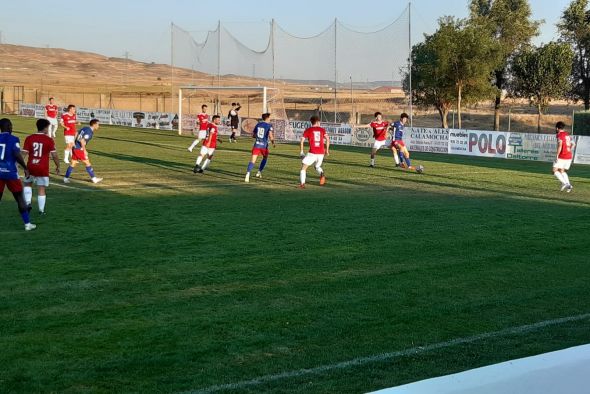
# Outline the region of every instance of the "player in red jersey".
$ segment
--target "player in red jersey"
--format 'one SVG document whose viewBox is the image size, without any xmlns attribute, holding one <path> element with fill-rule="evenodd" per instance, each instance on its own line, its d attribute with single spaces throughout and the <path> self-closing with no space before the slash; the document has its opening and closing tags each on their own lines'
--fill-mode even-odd
<svg viewBox="0 0 590 394">
<path fill-rule="evenodd" d="M 51 125 L 47 119 L 40 119 L 36 121 L 37 133 L 29 136 L 25 139 L 24 145 L 22 150 L 28 158 L 27 167 L 29 171 L 29 176 L 24 179 L 24 197 L 26 202 L 29 207 L 31 206 L 33 192 L 32 191 L 32 184 L 35 183 L 38 188 L 38 196 L 37 201 L 40 215 L 45 214 L 46 194 L 46 189 L 49 185 L 49 157 L 51 156 L 55 164 L 56 174 L 60 173 L 59 160 L 54 141 L 48 134 Z"/>
<path fill-rule="evenodd" d="M 64 162 L 68 164 L 70 163 L 70 157 L 73 147 L 75 143 L 75 137 L 77 132 L 76 127 L 78 123 L 76 115 L 76 105 L 70 104 L 67 108 L 67 112 L 63 114 L 60 123 L 63 128 L 64 126 L 64 135 L 65 139 L 66 147 L 64 151 Z"/>
<path fill-rule="evenodd" d="M 207 109 L 207 105 L 203 104 L 201 108 L 202 109 L 201 113 L 197 115 L 198 121 L 198 133 L 197 137 L 190 146 L 187 151 L 191 152 L 197 146 L 199 142 L 207 137 L 207 130 L 210 124 L 209 119 L 209 115 L 206 113 Z"/>
<path fill-rule="evenodd" d="M 50 97 L 49 102 L 45 107 L 45 117 L 50 123 L 48 134 L 49 137 L 54 138 L 56 137 L 56 132 L 58 128 L 58 122 L 57 118 L 58 112 L 58 107 L 55 103 L 54 97 Z"/>
<path fill-rule="evenodd" d="M 553 172 L 555 176 L 562 184 L 561 191 L 571 192 L 573 189 L 566 171 L 570 169 L 573 157 L 572 149 L 574 148 L 575 144 L 570 135 L 564 131 L 565 125 L 563 122 L 559 121 L 556 125 L 556 132 L 557 144 L 556 159 L 553 164 Z"/>
<path fill-rule="evenodd" d="M 390 124 L 386 121 L 383 121 L 381 112 L 376 112 L 374 116 L 375 116 L 375 120 L 368 125 L 373 131 L 373 136 L 375 140 L 371 153 L 371 158 L 370 167 L 375 167 L 375 156 L 378 150 L 386 145 L 387 133 Z M 392 153 L 397 166 L 399 166 L 399 160 L 396 149 L 393 145 L 390 145 L 390 149 Z"/>
<path fill-rule="evenodd" d="M 330 140 L 324 128 L 320 127 L 320 119 L 316 116 L 312 116 L 310 120 L 311 126 L 304 131 L 300 141 L 300 155 L 302 158 L 302 167 L 300 173 L 300 188 L 305 188 L 306 176 L 307 168 L 311 165 L 315 165 L 316 170 L 320 176 L 320 185 L 324 185 L 327 179 L 321 166 L 324 159 L 324 155 L 329 156 L 329 152 Z M 306 139 L 309 141 L 310 148 L 308 153 L 304 156 L 304 143 Z"/>
<path fill-rule="evenodd" d="M 218 126 L 220 123 L 220 116 L 215 114 L 212 118 L 212 123 L 208 123 L 207 130 L 206 128 L 207 136 L 201 148 L 200 155 L 196 160 L 196 164 L 193 170 L 194 173 L 203 173 L 204 171 L 209 165 L 213 157 L 215 150 L 217 146 L 218 138 Z M 201 163 L 206 156 L 206 160 L 201 167 Z"/>
</svg>

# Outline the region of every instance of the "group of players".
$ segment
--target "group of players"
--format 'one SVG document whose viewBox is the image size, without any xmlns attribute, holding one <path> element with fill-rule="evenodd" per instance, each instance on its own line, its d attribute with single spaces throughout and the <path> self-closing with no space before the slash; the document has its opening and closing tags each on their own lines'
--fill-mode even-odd
<svg viewBox="0 0 590 394">
<path fill-rule="evenodd" d="M 6 186 L 14 196 L 26 231 L 34 230 L 37 226 L 31 222 L 29 213 L 32 209 L 33 185 L 37 186 L 37 202 L 40 215 L 45 215 L 46 195 L 46 189 L 49 185 L 49 164 L 51 158 L 55 164 L 55 173 L 60 175 L 60 162 L 56 149 L 54 140 L 56 136 L 58 108 L 51 97 L 45 108 L 45 118 L 37 120 L 36 124 L 37 132 L 26 137 L 23 147 L 21 148 L 19 138 L 13 135 L 13 124 L 8 118 L 0 119 L 0 201 Z M 76 126 L 80 124 L 77 120 L 75 106 L 70 104 L 60 120 L 64 133 L 66 147 L 64 153 L 64 162 L 69 165 L 63 179 L 63 183 L 69 183 L 72 174 L 79 161 L 84 164 L 92 182 L 99 183 L 103 179 L 96 176 L 89 159 L 86 147 L 99 127 L 98 119 L 92 119 L 86 127 L 76 130 Z M 24 186 L 19 177 L 17 164 L 21 166 L 25 173 Z"/>
<path fill-rule="evenodd" d="M 38 206 L 40 215 L 45 215 L 46 189 L 49 185 L 49 162 L 50 158 L 54 161 L 56 174 L 60 174 L 60 164 L 54 141 L 56 136 L 58 108 L 52 97 L 45 108 L 45 119 L 36 120 L 37 132 L 27 137 L 21 150 L 19 138 L 12 135 L 12 122 L 8 119 L 0 119 L 0 201 L 5 187 L 12 191 L 27 232 L 37 227 L 30 222 L 30 216 L 32 197 L 32 186 L 36 185 L 38 189 Z M 77 131 L 76 126 L 80 124 L 77 120 L 75 106 L 70 104 L 60 120 L 64 133 L 65 142 L 64 161 L 69 166 L 63 179 L 64 183 L 68 183 L 76 165 L 80 162 L 84 164 L 92 182 L 99 183 L 103 179 L 97 177 L 89 160 L 86 146 L 100 126 L 98 119 L 92 119 L 87 126 Z M 374 120 L 368 125 L 373 131 L 374 142 L 370 156 L 370 167 L 376 167 L 375 156 L 380 149 L 386 147 L 391 151 L 396 167 L 411 171 L 422 172 L 423 166 L 412 167 L 409 152 L 404 142 L 404 129 L 409 117 L 406 113 L 402 113 L 399 120 L 394 122 L 384 121 L 381 113 L 376 111 Z M 330 155 L 330 138 L 317 116 L 312 116 L 310 120 L 311 126 L 305 130 L 300 139 L 300 155 L 302 162 L 299 178 L 299 188 L 305 188 L 307 170 L 312 164 L 319 175 L 319 185 L 325 185 L 326 179 L 322 165 L 325 157 Z M 210 120 L 205 103 L 198 117 L 197 137 L 187 149 L 191 152 L 202 141 L 200 152 L 193 169 L 193 173 L 203 173 L 211 163 L 220 140 L 218 136 L 221 119 L 219 115 L 213 115 Z M 264 113 L 254 128 L 252 135 L 254 142 L 244 181 L 249 184 L 252 171 L 259 156 L 263 156 L 255 176 L 260 179 L 269 157 L 269 145 L 276 147 L 270 113 Z M 570 135 L 564 131 L 565 126 L 564 122 L 557 122 L 556 127 L 557 149 L 556 158 L 553 164 L 553 173 L 561 184 L 561 191 L 571 192 L 573 189 L 567 173 L 572 163 L 574 143 Z M 229 142 L 237 142 L 236 133 L 239 123 L 238 119 L 239 103 L 232 103 L 232 108 L 228 115 L 232 132 Z M 23 168 L 25 174 L 24 187 L 18 176 L 17 163 Z M 305 140 L 309 145 L 308 153 L 304 153 Z M 391 143 L 387 146 L 388 133 L 391 132 Z"/>
<path fill-rule="evenodd" d="M 372 148 L 371 155 L 370 167 L 375 167 L 375 157 L 379 149 L 385 147 L 389 130 L 392 135 L 392 141 L 389 147 L 392 153 L 396 166 L 412 171 L 423 172 L 423 166 L 412 167 L 409 152 L 403 140 L 404 128 L 409 118 L 406 113 L 402 113 L 398 122 L 384 122 L 381 112 L 376 112 L 374 121 L 367 125 L 372 129 L 375 142 Z M 326 179 L 322 165 L 325 156 L 329 156 L 330 139 L 325 129 L 321 127 L 319 117 L 315 116 L 310 118 L 311 127 L 305 130 L 300 140 L 300 144 L 302 163 L 299 188 L 305 188 L 307 168 L 313 165 L 320 177 L 320 185 L 325 185 Z M 202 141 L 200 153 L 193 169 L 193 173 L 203 173 L 210 164 L 217 147 L 217 143 L 221 141 L 218 136 L 218 127 L 221 121 L 219 115 L 214 115 L 209 121 L 209 116 L 206 112 L 207 107 L 204 103 L 201 108 L 201 112 L 197 117 L 197 137 L 187 149 L 191 152 Z M 275 147 L 275 143 L 272 124 L 270 122 L 271 113 L 263 113 L 260 121 L 254 127 L 252 135 L 254 142 L 244 181 L 249 184 L 252 171 L 259 155 L 263 157 L 255 177 L 261 178 L 269 156 L 269 143 Z M 238 104 L 232 103 L 232 110 L 229 115 L 232 133 L 229 141 L 235 140 L 235 133 L 238 126 L 237 114 L 234 110 Z M 304 144 L 306 140 L 310 146 L 307 154 L 304 153 Z"/>
</svg>

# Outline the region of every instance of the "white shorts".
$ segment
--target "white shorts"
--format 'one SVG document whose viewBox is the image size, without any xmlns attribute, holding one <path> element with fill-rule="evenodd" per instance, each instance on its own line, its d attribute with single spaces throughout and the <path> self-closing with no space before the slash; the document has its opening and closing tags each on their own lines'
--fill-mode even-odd
<svg viewBox="0 0 590 394">
<path fill-rule="evenodd" d="M 322 164 L 324 159 L 324 155 L 323 154 L 319 154 L 307 153 L 307 155 L 303 158 L 302 163 L 305 165 L 310 166 L 314 164 L 315 162 L 315 167 L 320 167 Z"/>
<path fill-rule="evenodd" d="M 64 135 L 65 141 L 66 144 L 70 144 L 71 142 L 71 144 L 75 143 L 75 136 L 67 135 L 65 137 Z"/>
<path fill-rule="evenodd" d="M 572 159 L 556 159 L 558 160 L 553 163 L 553 168 L 567 170 L 569 170 L 572 162 Z"/>
<path fill-rule="evenodd" d="M 57 126 L 58 124 L 58 122 L 56 118 L 52 118 L 49 117 L 45 118 L 49 121 L 52 126 Z"/>
<path fill-rule="evenodd" d="M 205 130 L 199 130 L 198 133 L 198 139 L 201 140 L 206 138 L 207 136 L 207 131 Z"/>
<path fill-rule="evenodd" d="M 215 149 L 216 148 L 209 148 L 205 146 L 202 146 L 200 152 L 201 155 L 205 155 L 206 153 L 209 157 L 213 156 Z"/>
<path fill-rule="evenodd" d="M 386 140 L 382 140 L 382 141 L 375 140 L 374 144 L 373 145 L 373 149 L 378 150 L 385 146 L 387 142 Z"/>
<path fill-rule="evenodd" d="M 26 178 L 25 177 L 24 182 L 25 184 L 29 184 L 34 183 L 38 186 L 47 187 L 49 186 L 49 177 L 38 177 L 30 176 Z"/>
</svg>

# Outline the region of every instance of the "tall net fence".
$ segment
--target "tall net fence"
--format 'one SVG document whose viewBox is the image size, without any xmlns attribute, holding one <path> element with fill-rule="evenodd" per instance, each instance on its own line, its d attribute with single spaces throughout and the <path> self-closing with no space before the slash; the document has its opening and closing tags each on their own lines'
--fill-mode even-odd
<svg viewBox="0 0 590 394">
<path fill-rule="evenodd" d="M 356 119 L 353 103 L 354 98 L 349 98 L 349 88 L 369 90 L 384 86 L 400 88 L 406 70 L 409 54 L 409 7 L 405 7 L 393 22 L 376 31 L 364 32 L 344 24 L 336 20 L 324 30 L 312 37 L 298 37 L 288 32 L 273 20 L 269 27 L 269 35 L 265 50 L 256 51 L 245 45 L 220 23 L 215 30 L 209 31 L 205 39 L 199 42 L 185 29 L 172 24 L 172 60 L 174 65 L 206 73 L 218 77 L 230 75 L 274 81 L 286 81 L 317 86 L 316 92 L 300 92 L 301 99 L 316 107 L 327 120 L 339 122 Z M 390 97 L 405 97 L 399 88 L 393 95 L 375 99 L 384 105 Z M 290 98 L 285 96 L 286 111 L 293 109 L 289 106 Z"/>
</svg>

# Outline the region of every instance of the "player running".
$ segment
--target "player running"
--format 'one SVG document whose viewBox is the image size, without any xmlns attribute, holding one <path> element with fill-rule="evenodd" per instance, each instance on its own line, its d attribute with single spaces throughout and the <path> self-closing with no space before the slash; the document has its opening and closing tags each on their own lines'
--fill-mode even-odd
<svg viewBox="0 0 590 394">
<path fill-rule="evenodd" d="M 570 182 L 569 177 L 566 171 L 570 168 L 572 162 L 573 156 L 572 150 L 575 145 L 570 135 L 564 131 L 565 126 L 564 122 L 560 121 L 556 123 L 556 132 L 557 144 L 556 159 L 553 164 L 553 172 L 556 178 L 560 181 L 562 185 L 560 191 L 572 192 L 573 188 Z"/>
<path fill-rule="evenodd" d="M 60 123 L 63 128 L 64 126 L 64 135 L 66 146 L 64 153 L 64 162 L 69 165 L 70 162 L 70 156 L 75 143 L 76 133 L 77 135 L 76 126 L 78 124 L 76 113 L 76 106 L 72 104 L 67 106 L 67 111 L 64 115 L 63 113 Z"/>
<path fill-rule="evenodd" d="M 400 166 L 405 169 L 414 170 L 415 168 L 411 166 L 410 155 L 408 150 L 403 140 L 404 128 L 409 118 L 409 116 L 405 113 L 400 114 L 400 120 L 395 122 L 391 126 L 393 133 L 393 139 L 391 147 L 396 150 L 399 155 Z"/>
<path fill-rule="evenodd" d="M 45 215 L 46 195 L 46 189 L 49 185 L 49 156 L 55 162 L 56 174 L 60 173 L 59 159 L 56 150 L 54 141 L 48 134 L 52 124 L 46 119 L 40 119 L 36 121 L 37 133 L 29 136 L 25 139 L 24 145 L 22 151 L 27 155 L 27 167 L 30 175 L 24 179 L 24 198 L 27 205 L 30 209 L 33 194 L 32 185 L 35 183 L 38 189 L 38 194 L 37 201 L 40 215 Z"/>
<path fill-rule="evenodd" d="M 12 124 L 9 119 L 5 118 L 0 119 L 0 202 L 6 185 L 13 196 L 17 203 L 19 212 L 24 223 L 24 227 L 25 231 L 35 230 L 36 226 L 30 222 L 29 211 L 23 195 L 23 187 L 18 174 L 16 162 L 24 169 L 25 176 L 29 176 L 27 167 L 20 150 L 20 142 L 18 137 L 12 135 Z"/>
<path fill-rule="evenodd" d="M 210 124 L 209 120 L 209 116 L 206 112 L 208 107 L 204 103 L 201 107 L 202 110 L 200 114 L 197 115 L 198 121 L 198 136 L 188 148 L 188 152 L 192 152 L 194 148 L 198 145 L 200 141 L 204 140 L 207 136 L 207 131 L 209 123 Z"/>
<path fill-rule="evenodd" d="M 300 141 L 300 155 L 302 158 L 302 167 L 300 173 L 300 183 L 299 188 L 305 188 L 306 176 L 307 168 L 311 165 L 315 165 L 316 170 L 320 176 L 320 185 L 324 185 L 327 179 L 321 166 L 324 159 L 324 154 L 329 157 L 329 152 L 330 140 L 324 128 L 320 127 L 320 119 L 316 116 L 312 116 L 310 120 L 311 126 L 304 131 Z M 310 148 L 308 153 L 304 157 L 304 143 L 306 139 L 309 141 Z"/>
<path fill-rule="evenodd" d="M 387 133 L 389 126 L 389 122 L 383 121 L 381 112 L 377 112 L 373 115 L 375 116 L 375 120 L 369 124 L 369 127 L 372 128 L 375 141 L 371 151 L 371 156 L 370 167 L 375 167 L 375 157 L 378 150 L 385 146 L 386 143 Z M 399 160 L 396 149 L 391 144 L 390 148 L 397 166 L 399 166 Z"/>
<path fill-rule="evenodd" d="M 209 123 L 206 129 L 207 136 L 201 148 L 200 155 L 196 160 L 196 164 L 193 170 L 194 173 L 203 173 L 204 171 L 209 165 L 214 155 L 216 148 L 218 140 L 218 126 L 220 123 L 220 116 L 215 114 L 212 118 L 212 123 Z M 206 159 L 202 166 L 201 165 L 202 161 L 206 158 Z"/>
<path fill-rule="evenodd" d="M 95 133 L 99 128 L 99 119 L 92 119 L 89 124 L 89 126 L 83 127 L 77 134 L 75 138 L 75 145 L 72 151 L 72 161 L 66 172 L 64 179 L 64 183 L 70 183 L 70 178 L 73 171 L 79 161 L 83 162 L 92 182 L 96 184 L 102 181 L 104 179 L 96 176 L 88 157 L 87 146 L 92 139 Z"/>
<path fill-rule="evenodd" d="M 50 123 L 49 129 L 47 135 L 52 138 L 55 138 L 58 127 L 58 122 L 57 118 L 58 112 L 58 106 L 53 102 L 55 101 L 53 97 L 49 97 L 49 103 L 45 107 L 45 117 Z"/>
<path fill-rule="evenodd" d="M 238 112 L 241 108 L 241 105 L 238 103 L 232 103 L 232 108 L 229 112 L 228 115 L 230 126 L 232 133 L 229 139 L 230 143 L 235 142 L 237 143 L 236 134 L 237 129 L 238 131 L 239 125 L 239 117 Z"/>
<path fill-rule="evenodd" d="M 245 182 L 248 183 L 250 179 L 250 174 L 256 162 L 258 156 L 262 154 L 263 158 L 256 174 L 256 178 L 261 178 L 263 169 L 264 169 L 268 159 L 269 151 L 268 146 L 270 141 L 274 147 L 276 147 L 274 139 L 273 128 L 269 121 L 271 114 L 265 112 L 262 116 L 262 121 L 255 126 L 253 133 L 253 137 L 255 140 L 252 151 L 252 156 L 247 168 L 247 172 L 245 178 Z"/>
</svg>

